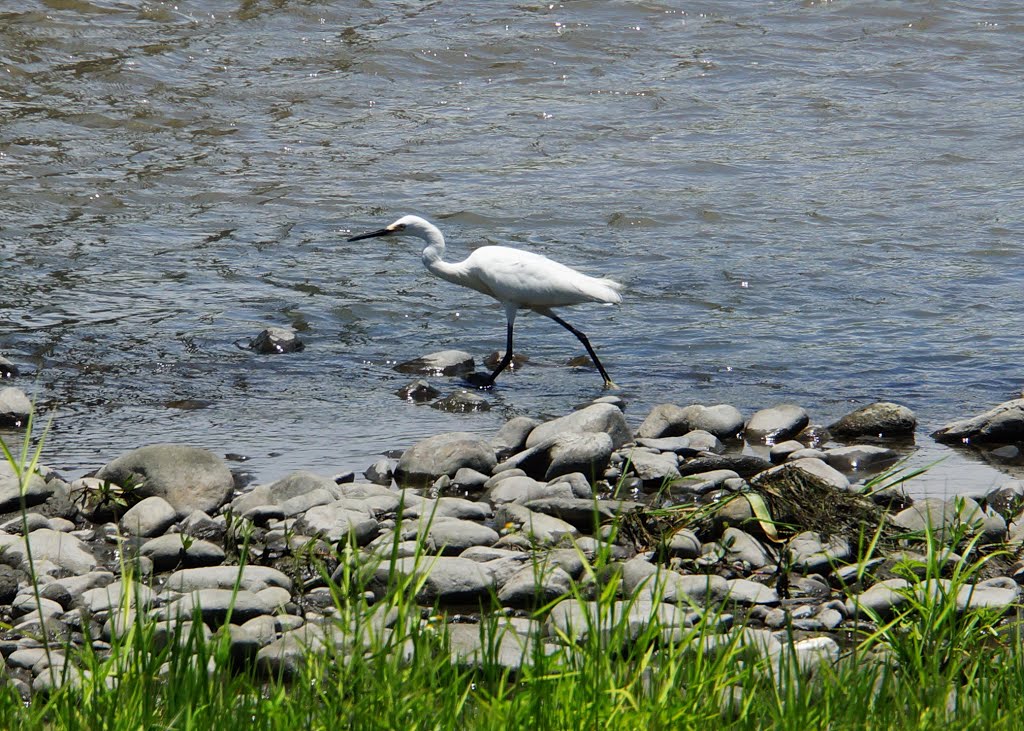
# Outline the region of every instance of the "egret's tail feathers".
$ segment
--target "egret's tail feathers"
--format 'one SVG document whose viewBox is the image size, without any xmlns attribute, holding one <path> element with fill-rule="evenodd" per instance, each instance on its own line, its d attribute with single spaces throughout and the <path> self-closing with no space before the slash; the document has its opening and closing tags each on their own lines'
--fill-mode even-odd
<svg viewBox="0 0 1024 731">
<path fill-rule="evenodd" d="M 622 298 L 620 293 L 624 288 L 623 284 L 615 280 L 608 278 L 597 278 L 595 281 L 599 288 L 599 300 L 611 304 L 617 304 L 621 302 Z"/>
</svg>

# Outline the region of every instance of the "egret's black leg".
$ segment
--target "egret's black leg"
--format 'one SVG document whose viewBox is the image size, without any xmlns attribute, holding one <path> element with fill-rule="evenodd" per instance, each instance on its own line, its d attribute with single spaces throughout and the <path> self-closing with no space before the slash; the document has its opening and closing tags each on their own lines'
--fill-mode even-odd
<svg viewBox="0 0 1024 731">
<path fill-rule="evenodd" d="M 603 378 L 605 388 L 617 388 L 616 384 L 611 380 L 590 343 L 585 334 L 568 323 L 549 310 L 542 310 L 541 313 L 552 319 L 575 335 L 585 347 L 590 356 Z"/>
<path fill-rule="evenodd" d="M 507 339 L 505 353 L 495 370 L 488 376 L 484 377 L 474 373 L 466 379 L 469 383 L 480 388 L 488 388 L 492 387 L 498 375 L 508 366 L 512 359 L 513 355 L 513 321 L 509 320 L 507 324 Z"/>
</svg>

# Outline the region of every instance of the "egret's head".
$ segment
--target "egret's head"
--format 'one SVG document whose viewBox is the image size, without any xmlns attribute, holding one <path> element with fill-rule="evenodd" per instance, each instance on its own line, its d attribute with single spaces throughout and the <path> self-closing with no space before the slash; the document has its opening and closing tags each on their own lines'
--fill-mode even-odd
<svg viewBox="0 0 1024 731">
<path fill-rule="evenodd" d="M 427 239 L 431 231 L 436 229 L 423 218 L 412 215 L 406 215 L 381 229 L 351 237 L 347 241 L 352 242 L 368 238 L 392 235 L 409 235 Z"/>
</svg>

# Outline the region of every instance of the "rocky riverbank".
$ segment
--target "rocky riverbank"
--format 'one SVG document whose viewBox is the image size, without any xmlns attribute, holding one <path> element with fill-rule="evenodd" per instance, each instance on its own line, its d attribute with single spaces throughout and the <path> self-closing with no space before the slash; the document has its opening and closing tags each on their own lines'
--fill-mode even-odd
<svg viewBox="0 0 1024 731">
<path fill-rule="evenodd" d="M 496 615 L 506 626 L 494 659 L 512 669 L 529 660 L 527 644 L 540 638 L 553 648 L 579 641 L 594 625 L 596 589 L 614 582 L 618 611 L 636 633 L 656 623 L 666 643 L 691 641 L 686 629 L 709 615 L 723 638 L 738 631 L 765 654 L 778 653 L 787 641 L 807 668 L 835 660 L 845 639 L 897 613 L 922 588 L 913 582 L 927 564 L 927 536 L 945 547 L 941 560 L 951 566 L 987 553 L 994 558 L 968 587 L 953 585 L 959 612 L 982 606 L 1009 613 L 1018 607 L 1024 567 L 1017 559 L 1024 533 L 1024 481 L 1011 480 L 984 495 L 911 501 L 900 486 L 905 473 L 890 471 L 913 441 L 916 421 L 910 409 L 893 403 L 873 403 L 829 425 L 813 425 L 805 409 L 787 403 L 745 416 L 732 405 L 659 405 L 632 427 L 614 395 L 548 422 L 515 417 L 490 439 L 460 432 L 435 435 L 367 468 L 363 475 L 322 476 L 301 471 L 271 484 L 240 487 L 220 456 L 184 445 L 149 445 L 115 458 L 92 476 L 68 482 L 44 466 L 20 482 L 10 464 L 0 464 L 0 617 L 10 627 L 0 640 L 7 675 L 26 694 L 77 680 L 74 648 L 89 642 L 102 654 L 137 616 L 187 622 L 199 615 L 204 635 L 226 630 L 239 663 L 287 676 L 310 648 L 352 646 L 352 637 L 337 622 L 336 591 L 357 576 L 371 606 L 404 577 L 418 577 L 415 596 L 428 623 L 449 617 L 453 660 L 473 664 L 486 654 L 475 620 Z M 936 431 L 936 438 L 1010 451 L 1024 442 L 1024 399 Z M 25 423 L 27 399 L 15 389 L 0 390 L 0 417 L 9 425 Z M 368 624 L 385 633 L 393 619 L 385 611 Z"/>
</svg>

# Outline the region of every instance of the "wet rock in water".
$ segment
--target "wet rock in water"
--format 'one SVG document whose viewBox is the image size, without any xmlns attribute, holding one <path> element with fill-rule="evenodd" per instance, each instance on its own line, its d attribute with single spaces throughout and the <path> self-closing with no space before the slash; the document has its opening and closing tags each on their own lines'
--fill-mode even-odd
<svg viewBox="0 0 1024 731">
<path fill-rule="evenodd" d="M 162 497 L 175 508 L 179 516 L 185 516 L 195 510 L 212 513 L 226 503 L 233 491 L 233 478 L 230 471 L 220 458 L 207 450 L 175 444 L 156 444 L 134 450 L 105 465 L 96 474 L 97 479 L 110 482 L 125 488 L 129 502 L 152 496 Z"/>
<path fill-rule="evenodd" d="M 391 485 L 394 474 L 391 461 L 385 458 L 381 458 L 362 473 L 369 482 L 386 487 Z"/>
<path fill-rule="evenodd" d="M 611 437 L 613 449 L 617 449 L 632 439 L 632 433 L 621 411 L 612 404 L 594 404 L 565 416 L 543 423 L 531 431 L 524 445 L 529 448 L 545 442 L 554 437 L 567 433 L 604 433 Z"/>
<path fill-rule="evenodd" d="M 525 448 L 527 439 L 530 433 L 541 424 L 539 420 L 523 416 L 517 416 L 506 422 L 491 441 L 494 451 L 500 456 L 505 457 L 520 452 Z"/>
<path fill-rule="evenodd" d="M 496 368 L 505 355 L 505 351 L 495 351 L 487 355 L 483 360 L 483 365 L 492 371 Z M 507 367 L 511 370 L 518 370 L 530 360 L 526 355 L 514 352 L 511 361 Z"/>
<path fill-rule="evenodd" d="M 789 459 L 791 455 L 806 449 L 805 445 L 801 442 L 794 439 L 779 442 L 771 446 L 769 453 L 769 458 L 772 463 L 777 464 L 783 463 Z"/>
<path fill-rule="evenodd" d="M 690 448 L 698 454 L 708 452 L 715 454 L 722 454 L 725 450 L 725 446 L 719 438 L 707 431 L 700 429 L 696 429 L 688 432 L 683 437 L 690 442 Z"/>
<path fill-rule="evenodd" d="M 153 496 L 144 499 L 125 512 L 121 519 L 120 523 L 122 530 L 132 535 L 149 538 L 161 535 L 176 521 L 177 513 L 173 506 L 161 497 Z"/>
<path fill-rule="evenodd" d="M 464 432 L 450 432 L 433 436 L 423 440 L 404 452 L 395 469 L 395 479 L 400 485 L 419 486 L 427 486 L 442 475 L 454 476 L 459 469 L 466 467 L 490 475 L 497 462 L 494 451 L 489 443 L 472 434 Z"/>
<path fill-rule="evenodd" d="M 945 443 L 1018 443 L 1024 441 L 1024 398 L 1005 402 L 994 408 L 976 417 L 952 422 L 932 434 L 937 441 Z"/>
<path fill-rule="evenodd" d="M 31 401 L 22 390 L 12 387 L 6 387 L 0 390 L 0 427 L 22 428 L 26 425 L 32 409 Z"/>
<path fill-rule="evenodd" d="M 467 352 L 456 350 L 444 350 L 425 355 L 415 359 L 398 364 L 393 369 L 399 372 L 408 373 L 450 376 L 464 375 L 474 372 L 475 364 L 473 357 Z"/>
<path fill-rule="evenodd" d="M 899 460 L 899 454 L 891 449 L 873 445 L 853 445 L 853 446 L 834 448 L 824 451 L 824 459 L 828 465 L 842 472 L 850 472 L 868 470 L 879 470 L 891 465 Z"/>
<path fill-rule="evenodd" d="M 294 330 L 290 328 L 274 327 L 269 327 L 260 332 L 250 343 L 250 349 L 262 354 L 280 354 L 301 351 L 305 346 Z"/>
<path fill-rule="evenodd" d="M 720 439 L 734 438 L 743 428 L 743 418 L 739 411 L 732 406 L 723 404 L 709 407 L 698 405 L 683 407 L 672 404 L 661 404 L 653 408 L 637 431 L 637 438 L 659 438 L 686 435 L 689 431 L 698 430 L 705 431 Z"/>
<path fill-rule="evenodd" d="M 431 401 L 440 395 L 440 391 L 432 386 L 426 380 L 420 379 L 407 384 L 395 392 L 397 396 L 405 400 L 421 403 Z"/>
<path fill-rule="evenodd" d="M 15 364 L 9 360 L 1 356 L 0 357 L 0 379 L 8 379 L 16 377 L 19 375 L 19 370 Z"/>
<path fill-rule="evenodd" d="M 828 426 L 828 431 L 833 437 L 843 440 L 860 437 L 893 438 L 903 438 L 912 437 L 917 424 L 915 414 L 907 407 L 889 402 L 876 402 L 847 414 L 834 423 Z"/>
<path fill-rule="evenodd" d="M 462 389 L 451 394 L 443 399 L 431 404 L 432 408 L 451 413 L 465 413 L 490 411 L 491 406 L 487 399 L 475 392 Z"/>
<path fill-rule="evenodd" d="M 771 444 L 789 439 L 799 433 L 809 422 L 809 417 L 805 409 L 797 405 L 791 404 L 781 404 L 776 406 L 760 410 L 753 415 L 747 423 L 744 429 L 744 438 L 749 442 L 755 442 Z"/>
</svg>

